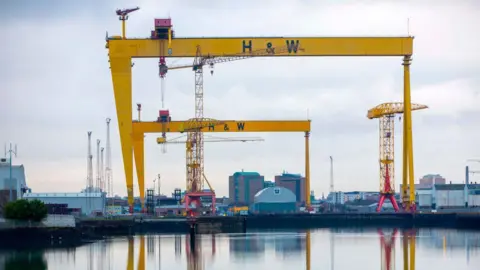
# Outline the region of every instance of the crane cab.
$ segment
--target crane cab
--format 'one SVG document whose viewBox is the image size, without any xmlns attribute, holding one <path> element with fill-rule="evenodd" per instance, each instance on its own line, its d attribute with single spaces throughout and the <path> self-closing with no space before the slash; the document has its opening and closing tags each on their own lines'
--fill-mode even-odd
<svg viewBox="0 0 480 270">
<path fill-rule="evenodd" d="M 174 32 L 172 29 L 172 25 L 170 17 L 169 19 L 154 19 L 154 29 L 151 33 L 151 38 L 154 39 L 167 39 L 169 40 L 174 37 Z"/>
<path fill-rule="evenodd" d="M 159 110 L 159 113 L 158 122 L 162 123 L 166 123 L 171 121 L 171 117 L 169 113 L 169 110 Z"/>
</svg>

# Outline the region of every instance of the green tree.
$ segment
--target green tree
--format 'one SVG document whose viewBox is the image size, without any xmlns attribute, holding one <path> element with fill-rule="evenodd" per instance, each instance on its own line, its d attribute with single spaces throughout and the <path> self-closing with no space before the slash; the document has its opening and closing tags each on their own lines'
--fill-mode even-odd
<svg viewBox="0 0 480 270">
<path fill-rule="evenodd" d="M 22 199 L 10 202 L 5 206 L 4 213 L 5 218 L 9 219 L 27 221 L 27 220 L 36 221 L 40 221 L 47 216 L 47 208 L 44 203 L 38 200 L 34 200 L 30 201 Z"/>
<path fill-rule="evenodd" d="M 48 212 L 46 205 L 41 201 L 39 200 L 33 200 L 29 202 L 31 204 L 29 205 L 30 211 L 30 219 L 34 221 L 40 221 L 44 219 L 47 216 Z"/>
</svg>

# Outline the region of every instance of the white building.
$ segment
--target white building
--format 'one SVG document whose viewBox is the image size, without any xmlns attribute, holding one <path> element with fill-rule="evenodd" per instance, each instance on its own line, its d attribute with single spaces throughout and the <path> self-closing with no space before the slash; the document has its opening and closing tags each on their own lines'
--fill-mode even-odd
<svg viewBox="0 0 480 270">
<path fill-rule="evenodd" d="M 345 198 L 345 202 L 350 201 L 360 200 L 364 200 L 365 198 L 365 192 L 355 191 L 351 191 L 353 192 L 345 192 L 344 194 Z"/>
<path fill-rule="evenodd" d="M 345 196 L 344 192 L 339 191 L 337 192 L 332 192 L 327 196 L 327 200 L 329 203 L 338 204 L 344 204 L 346 199 Z"/>
<path fill-rule="evenodd" d="M 25 170 L 23 165 L 11 165 L 11 176 L 10 173 L 10 164 L 8 159 L 4 158 L 0 158 L 0 196 L 5 197 L 5 196 L 10 197 L 10 188 L 12 191 L 12 200 L 16 200 L 17 198 L 21 198 L 23 193 L 21 189 L 26 189 L 27 187 L 26 183 Z"/>
<path fill-rule="evenodd" d="M 421 207 L 431 207 L 434 205 L 438 208 L 446 208 L 469 207 L 480 206 L 480 184 L 467 184 L 469 185 L 461 184 L 439 184 L 431 186 L 433 188 L 424 188 L 417 190 L 418 204 Z"/>
<path fill-rule="evenodd" d="M 78 193 L 28 193 L 24 194 L 24 198 L 28 200 L 33 200 L 37 199 L 47 204 L 67 204 L 67 207 L 70 208 L 80 209 L 82 214 L 89 215 L 93 212 L 98 212 L 105 213 L 106 199 L 105 193 L 101 192 L 82 192 Z"/>
</svg>

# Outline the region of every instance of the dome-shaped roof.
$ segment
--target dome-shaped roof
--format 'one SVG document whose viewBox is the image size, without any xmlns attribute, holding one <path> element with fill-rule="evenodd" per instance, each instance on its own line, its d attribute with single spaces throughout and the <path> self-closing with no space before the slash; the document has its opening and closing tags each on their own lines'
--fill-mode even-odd
<svg viewBox="0 0 480 270">
<path fill-rule="evenodd" d="M 285 203 L 296 202 L 296 197 L 294 193 L 288 189 L 287 189 L 283 187 L 268 187 L 259 191 L 254 197 L 254 203 Z"/>
</svg>

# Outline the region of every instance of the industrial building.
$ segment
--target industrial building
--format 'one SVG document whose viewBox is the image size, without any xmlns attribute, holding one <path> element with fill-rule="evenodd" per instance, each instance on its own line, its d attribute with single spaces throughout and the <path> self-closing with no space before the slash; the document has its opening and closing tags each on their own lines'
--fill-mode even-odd
<svg viewBox="0 0 480 270">
<path fill-rule="evenodd" d="M 438 174 L 428 174 L 424 176 L 419 180 L 419 188 L 431 188 L 433 184 L 438 184 L 442 185 L 446 184 L 446 179 L 440 175 Z"/>
<path fill-rule="evenodd" d="M 295 194 L 297 203 L 304 203 L 306 198 L 305 189 L 305 177 L 302 177 L 301 174 L 293 174 L 285 173 L 285 172 L 280 175 L 275 176 L 275 186 L 287 188 Z"/>
<path fill-rule="evenodd" d="M 8 201 L 10 194 L 10 188 L 12 191 L 12 200 L 16 200 L 17 198 L 21 198 L 23 193 L 28 189 L 26 183 L 25 169 L 23 165 L 12 165 L 10 169 L 10 164 L 9 160 L 5 158 L 1 158 L 0 161 L 0 202 Z"/>
<path fill-rule="evenodd" d="M 252 213 L 291 213 L 297 211 L 297 202 L 296 197 L 294 193 L 288 189 L 283 187 L 270 187 L 262 190 L 257 193 L 254 198 L 254 202 L 250 208 Z"/>
<path fill-rule="evenodd" d="M 436 184 L 429 188 L 421 188 L 417 190 L 418 205 L 422 208 L 442 209 L 455 208 L 476 207 L 480 207 L 480 184 Z"/>
<path fill-rule="evenodd" d="M 28 200 L 39 200 L 47 204 L 67 204 L 67 207 L 71 209 L 79 209 L 79 212 L 83 215 L 89 215 L 93 213 L 105 213 L 106 199 L 106 194 L 103 192 L 80 192 L 78 193 L 28 193 L 24 194 L 24 198 Z"/>
<path fill-rule="evenodd" d="M 229 176 L 229 197 L 233 204 L 240 204 L 247 205 L 251 204 L 254 200 L 255 194 L 264 188 L 264 176 L 263 176 L 256 172 L 236 172 L 231 176 Z"/>
<path fill-rule="evenodd" d="M 344 192 L 338 191 L 336 192 L 330 192 L 328 196 L 327 195 L 327 200 L 329 203 L 338 204 L 344 204 L 346 200 L 345 201 L 345 196 Z"/>
</svg>

